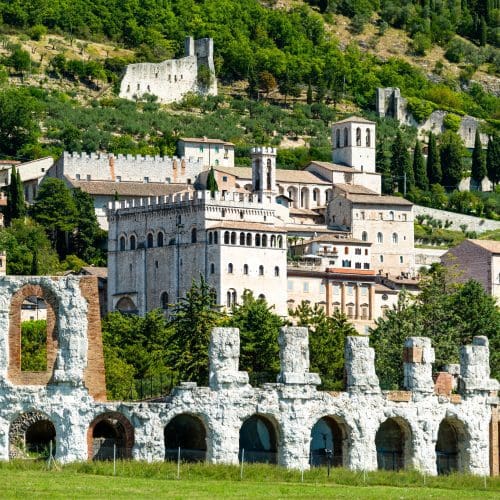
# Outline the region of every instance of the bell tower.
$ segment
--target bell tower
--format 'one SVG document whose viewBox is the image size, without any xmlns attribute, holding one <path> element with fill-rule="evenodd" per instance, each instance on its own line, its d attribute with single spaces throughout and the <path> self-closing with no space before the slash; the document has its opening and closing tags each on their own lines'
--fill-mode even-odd
<svg viewBox="0 0 500 500">
<path fill-rule="evenodd" d="M 263 199 L 263 197 L 270 197 L 276 194 L 277 190 L 276 187 L 276 148 L 268 147 L 257 147 L 251 149 L 252 167 L 252 191 L 259 194 L 259 200 Z"/>
</svg>

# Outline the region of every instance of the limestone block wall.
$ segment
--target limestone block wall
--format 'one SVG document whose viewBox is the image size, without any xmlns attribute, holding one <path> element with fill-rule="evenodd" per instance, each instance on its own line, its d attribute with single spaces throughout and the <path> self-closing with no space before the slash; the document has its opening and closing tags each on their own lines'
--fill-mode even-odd
<svg viewBox="0 0 500 500">
<path fill-rule="evenodd" d="M 289 468 L 308 469 L 314 461 L 311 444 L 318 422 L 327 421 L 338 430 L 334 444 L 339 463 L 354 470 L 374 470 L 384 466 L 384 448 L 389 440 L 384 430 L 388 425 L 399 434 L 398 468 L 415 468 L 428 474 L 436 474 L 441 466 L 440 458 L 451 445 L 443 440 L 443 427 L 453 428 L 453 461 L 458 470 L 480 475 L 498 472 L 498 459 L 489 438 L 498 439 L 498 382 L 490 379 L 488 363 L 489 348 L 487 338 L 478 337 L 462 350 L 460 376 L 461 394 L 437 394 L 432 390 L 430 377 L 433 354 L 428 338 L 410 338 L 405 345 L 405 377 L 409 391 L 380 391 L 374 367 L 374 354 L 367 337 L 348 337 L 346 345 L 347 392 L 332 393 L 317 390 L 319 376 L 309 372 L 308 334 L 306 328 L 282 328 L 279 337 L 281 368 L 277 383 L 269 383 L 257 388 L 249 385 L 247 373 L 239 371 L 239 333 L 237 329 L 217 328 L 213 330 L 210 343 L 210 381 L 208 387 L 198 387 L 192 382 L 181 383 L 170 395 L 155 401 L 129 402 L 105 401 L 95 384 L 102 374 L 102 353 L 91 295 L 93 284 L 86 278 L 7 277 L 0 280 L 0 353 L 2 360 L 0 375 L 0 460 L 22 455 L 24 443 L 28 446 L 30 429 L 42 423 L 54 445 L 55 457 L 62 462 L 106 457 L 106 448 L 103 443 L 119 444 L 119 457 L 161 462 L 180 447 L 211 463 L 236 464 L 241 459 L 245 425 L 252 419 L 260 421 L 270 436 L 268 451 L 262 452 L 268 460 Z M 53 375 L 47 382 L 34 381 L 27 385 L 9 376 L 11 340 L 8 334 L 16 320 L 9 311 L 18 304 L 11 298 L 28 286 L 43 288 L 51 293 L 58 340 Z M 182 436 L 182 429 L 174 426 L 179 419 L 196 424 L 188 435 L 171 442 L 171 434 Z M 103 425 L 113 428 L 112 439 L 103 434 Z M 197 450 L 186 450 L 188 442 L 196 442 Z"/>
</svg>

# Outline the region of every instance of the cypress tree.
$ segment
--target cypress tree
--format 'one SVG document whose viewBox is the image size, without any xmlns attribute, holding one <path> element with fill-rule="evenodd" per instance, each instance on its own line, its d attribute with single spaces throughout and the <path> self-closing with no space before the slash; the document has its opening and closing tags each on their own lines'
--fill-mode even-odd
<svg viewBox="0 0 500 500">
<path fill-rule="evenodd" d="M 11 221 L 18 218 L 24 217 L 26 210 L 23 187 L 19 173 L 13 165 L 11 172 L 10 183 L 6 191 L 7 193 L 7 205 L 5 213 L 6 225 L 10 225 Z"/>
<path fill-rule="evenodd" d="M 482 146 L 480 138 L 479 129 L 476 129 L 475 138 L 474 149 L 472 154 L 471 177 L 476 184 L 480 184 L 483 178 L 487 176 L 487 171 L 485 157 Z"/>
<path fill-rule="evenodd" d="M 487 41 L 487 25 L 485 20 L 482 16 L 480 22 L 480 28 L 479 26 L 480 31 L 479 36 L 479 40 L 480 46 L 484 47 L 486 45 Z"/>
<path fill-rule="evenodd" d="M 442 180 L 442 173 L 439 153 L 436 141 L 434 134 L 430 131 L 429 136 L 428 150 L 427 165 L 427 175 L 429 184 L 440 184 Z"/>
<path fill-rule="evenodd" d="M 384 148 L 382 140 L 378 140 L 376 146 L 376 171 L 381 174 L 382 178 L 382 194 L 393 194 L 394 190 L 393 183 L 390 166 L 390 160 L 388 154 Z"/>
<path fill-rule="evenodd" d="M 306 101 L 308 105 L 311 105 L 313 101 L 313 96 L 312 87 L 310 83 L 308 84 L 307 95 L 307 101 Z"/>
<path fill-rule="evenodd" d="M 463 151 L 463 145 L 460 137 L 455 133 L 451 131 L 446 131 L 441 135 L 440 157 L 443 168 L 443 186 L 449 190 L 456 189 L 462 177 L 463 171 L 462 161 Z"/>
<path fill-rule="evenodd" d="M 428 190 L 429 186 L 425 164 L 419 140 L 417 138 L 415 146 L 413 160 L 413 169 L 415 177 L 415 183 L 418 188 L 424 190 L 424 191 Z"/>
<path fill-rule="evenodd" d="M 500 181 L 500 135 L 489 136 L 486 158 L 486 164 L 488 177 L 495 187 Z"/>
<path fill-rule="evenodd" d="M 218 191 L 218 185 L 216 181 L 213 167 L 211 167 L 207 177 L 207 188 L 210 192 L 212 197 L 214 197 L 215 192 Z"/>
<path fill-rule="evenodd" d="M 410 190 L 415 184 L 414 174 L 408 151 L 400 131 L 398 131 L 396 138 L 392 146 L 391 171 L 393 175 L 397 177 L 398 181 L 398 188 L 399 192 L 404 192 Z"/>
</svg>

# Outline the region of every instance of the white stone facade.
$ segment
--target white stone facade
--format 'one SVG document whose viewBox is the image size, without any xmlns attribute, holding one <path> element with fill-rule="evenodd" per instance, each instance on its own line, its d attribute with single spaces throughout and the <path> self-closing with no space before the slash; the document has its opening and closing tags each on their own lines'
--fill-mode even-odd
<svg viewBox="0 0 500 500">
<path fill-rule="evenodd" d="M 434 353 L 427 338 L 410 338 L 405 345 L 405 379 L 411 391 L 381 391 L 374 368 L 374 353 L 365 337 L 349 337 L 345 343 L 347 392 L 335 393 L 318 391 L 319 376 L 309 372 L 308 334 L 306 328 L 282 328 L 279 337 L 281 368 L 277 383 L 255 388 L 249 385 L 246 373 L 239 371 L 239 337 L 237 329 L 217 328 L 213 330 L 210 345 L 210 383 L 208 387 L 198 387 L 193 383 L 183 383 L 168 396 L 153 402 L 134 403 L 97 401 L 91 396 L 85 384 L 84 371 L 89 363 L 87 330 L 88 322 L 87 303 L 80 293 L 78 278 L 3 278 L 0 287 L 1 328 L 0 353 L 2 357 L 0 423 L 0 458 L 6 460 L 15 455 L 21 442 L 28 444 L 30 427 L 39 420 L 53 426 L 56 458 L 64 463 L 96 457 L 95 448 L 103 444 L 96 435 L 96 422 L 120 422 L 121 443 L 126 449 L 124 456 L 147 461 L 160 461 L 169 457 L 169 448 L 184 447 L 197 436 L 186 435 L 174 426 L 175 420 L 184 417 L 197 424 L 192 434 L 200 433 L 197 458 L 213 463 L 237 464 L 239 460 L 244 442 L 244 428 L 249 419 L 257 419 L 271 438 L 257 450 L 247 449 L 246 457 L 274 462 L 289 468 L 308 469 L 313 461 L 311 445 L 314 441 L 318 422 L 328 422 L 340 432 L 329 431 L 339 464 L 351 469 L 368 471 L 387 467 L 381 443 L 385 439 L 384 428 L 388 423 L 399 428 L 397 468 L 413 468 L 431 475 L 446 471 L 441 456 L 453 457 L 453 469 L 478 475 L 490 474 L 490 446 L 489 425 L 497 405 L 498 382 L 489 378 L 488 341 L 483 337 L 475 337 L 472 345 L 462 349 L 459 383 L 460 395 L 435 395 L 432 389 L 431 368 Z M 53 377 L 45 384 L 23 385 L 12 381 L 9 374 L 9 313 L 12 294 L 29 283 L 43 286 L 53 294 L 56 303 L 57 345 Z M 442 439 L 445 427 L 453 429 L 453 438 Z M 172 432 L 177 439 L 175 443 L 167 441 Z M 107 443 L 115 444 L 120 440 L 116 436 Z"/>
<path fill-rule="evenodd" d="M 179 101 L 189 92 L 199 93 L 205 95 L 217 95 L 217 84 L 213 59 L 213 40 L 209 38 L 195 40 L 191 37 L 187 37 L 185 41 L 185 58 L 168 60 L 158 63 L 139 63 L 128 65 L 120 86 L 119 97 L 130 100 L 139 99 L 146 94 L 156 96 L 161 103 L 169 103 Z M 199 71 L 201 65 L 206 66 L 210 72 L 211 81 L 208 87 L 201 85 L 198 79 Z"/>
</svg>

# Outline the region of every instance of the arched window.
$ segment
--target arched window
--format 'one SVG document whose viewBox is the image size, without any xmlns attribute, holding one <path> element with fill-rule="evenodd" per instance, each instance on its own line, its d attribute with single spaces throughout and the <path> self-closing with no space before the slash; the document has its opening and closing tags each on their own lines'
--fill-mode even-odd
<svg viewBox="0 0 500 500">
<path fill-rule="evenodd" d="M 380 232 L 378 232 L 377 235 L 377 242 L 379 243 L 383 243 L 383 234 Z"/>
<path fill-rule="evenodd" d="M 163 292 L 160 297 L 161 308 L 164 310 L 167 310 L 168 308 L 169 301 L 168 298 L 168 294 L 167 292 Z"/>
<path fill-rule="evenodd" d="M 131 235 L 130 238 L 129 243 L 130 247 L 129 245 L 130 250 L 135 250 L 136 248 L 136 239 L 135 235 Z"/>
<path fill-rule="evenodd" d="M 126 240 L 124 236 L 121 236 L 120 239 L 120 251 L 124 251 L 126 248 Z"/>
<path fill-rule="evenodd" d="M 267 247 L 267 236 L 268 235 L 264 234 L 262 236 L 262 247 Z"/>
<path fill-rule="evenodd" d="M 231 244 L 234 245 L 236 244 L 236 232 L 231 232 Z"/>
<path fill-rule="evenodd" d="M 255 237 L 255 246 L 260 247 L 261 239 L 260 234 L 256 234 Z"/>
<path fill-rule="evenodd" d="M 163 247 L 164 241 L 164 235 L 162 231 L 159 231 L 157 235 L 157 246 L 159 247 Z"/>
<path fill-rule="evenodd" d="M 147 238 L 147 246 L 148 248 L 152 248 L 154 243 L 154 238 L 152 233 L 148 233 Z"/>
<path fill-rule="evenodd" d="M 283 237 L 280 235 L 277 240 L 278 242 L 278 246 L 279 248 L 283 248 Z"/>
<path fill-rule="evenodd" d="M 227 272 L 230 274 L 234 273 L 233 272 L 233 264 L 231 263 L 228 264 Z"/>
<path fill-rule="evenodd" d="M 348 129 L 346 126 L 344 129 L 344 147 L 347 147 L 348 145 Z"/>
<path fill-rule="evenodd" d="M 346 246 L 344 249 L 344 254 L 347 255 L 349 254 L 349 247 Z"/>
<path fill-rule="evenodd" d="M 247 246 L 251 246 L 252 244 L 252 237 L 251 233 L 247 233 L 246 236 L 246 244 Z"/>
<path fill-rule="evenodd" d="M 212 232 L 209 232 L 208 235 L 208 243 L 211 244 L 213 243 L 213 236 Z"/>
<path fill-rule="evenodd" d="M 239 244 L 243 246 L 244 244 L 245 246 L 245 233 L 241 232 L 239 238 Z"/>
<path fill-rule="evenodd" d="M 279 277 L 280 273 L 279 267 L 277 266 L 275 266 L 274 271 L 274 273 L 275 277 Z"/>
<path fill-rule="evenodd" d="M 210 274 L 214 274 L 215 272 L 215 265 L 216 264 L 212 263 L 210 265 Z"/>
<path fill-rule="evenodd" d="M 214 237 L 214 244 L 218 244 L 218 233 L 216 230 L 213 235 Z"/>
<path fill-rule="evenodd" d="M 361 146 L 361 129 L 359 126 L 356 130 L 356 144 L 357 146 Z"/>
<path fill-rule="evenodd" d="M 371 132 L 369 128 L 367 128 L 366 131 L 366 147 L 370 147 L 371 145 Z"/>
<path fill-rule="evenodd" d="M 267 162 L 267 174 L 266 178 L 267 182 L 267 190 L 271 191 L 272 189 L 272 164 L 271 159 L 268 159 Z"/>
<path fill-rule="evenodd" d="M 391 211 L 389 213 L 389 220 L 394 221 L 394 213 L 395 212 Z"/>
<path fill-rule="evenodd" d="M 192 228 L 191 233 L 191 243 L 196 243 L 197 241 L 197 230 L 196 228 Z"/>
<path fill-rule="evenodd" d="M 247 264 L 244 264 L 243 269 L 243 273 L 244 275 L 248 275 L 249 273 L 249 269 Z"/>
<path fill-rule="evenodd" d="M 368 235 L 366 231 L 363 231 L 362 234 L 362 241 L 368 241 Z"/>
<path fill-rule="evenodd" d="M 224 244 L 229 244 L 230 240 L 230 233 L 227 231 L 225 231 L 224 236 Z"/>
<path fill-rule="evenodd" d="M 271 235 L 270 240 L 270 246 L 274 248 L 276 247 L 276 237 L 275 235 Z"/>
<path fill-rule="evenodd" d="M 237 295 L 236 290 L 232 289 L 229 289 L 227 293 L 227 307 L 231 307 L 235 305 L 236 305 L 237 300 Z"/>
<path fill-rule="evenodd" d="M 261 265 L 259 267 L 259 275 L 262 276 L 264 275 L 264 267 L 265 266 Z"/>
<path fill-rule="evenodd" d="M 340 130 L 341 129 L 337 129 L 336 132 L 336 148 L 340 148 L 341 147 Z"/>
<path fill-rule="evenodd" d="M 398 242 L 398 234 L 396 233 L 392 233 L 392 242 L 393 244 L 397 244 Z"/>
</svg>

